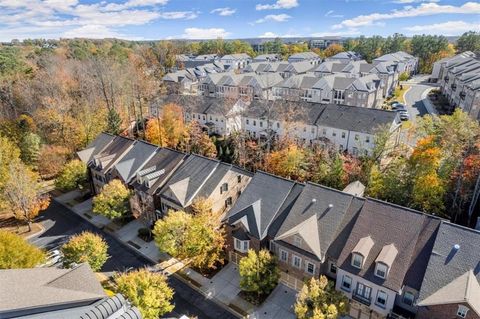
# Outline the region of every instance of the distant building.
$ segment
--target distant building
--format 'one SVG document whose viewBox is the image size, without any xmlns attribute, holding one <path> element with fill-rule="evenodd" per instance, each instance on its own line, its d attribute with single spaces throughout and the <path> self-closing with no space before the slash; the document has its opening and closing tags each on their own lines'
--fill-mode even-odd
<svg viewBox="0 0 480 319">
<path fill-rule="evenodd" d="M 327 48 L 329 46 L 333 44 L 338 44 L 343 45 L 345 42 L 345 40 L 341 38 L 329 37 L 324 37 L 326 38 L 318 39 L 313 39 L 309 41 L 309 48 L 312 49 L 317 48 L 323 50 Z"/>
</svg>

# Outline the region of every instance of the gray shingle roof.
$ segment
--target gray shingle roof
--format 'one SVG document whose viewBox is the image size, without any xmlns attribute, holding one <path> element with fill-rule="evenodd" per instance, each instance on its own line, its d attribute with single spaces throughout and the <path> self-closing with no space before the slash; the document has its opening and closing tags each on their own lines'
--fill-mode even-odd
<svg viewBox="0 0 480 319">
<path fill-rule="evenodd" d="M 112 158 L 104 165 L 102 165 L 102 171 L 103 173 L 107 172 L 124 153 L 132 146 L 135 141 L 131 139 L 125 137 L 119 136 L 115 136 L 112 142 L 107 145 L 101 152 L 94 156 L 94 158 L 101 158 L 106 156 L 110 156 Z"/>
<path fill-rule="evenodd" d="M 120 293 L 111 297 L 103 299 L 90 307 L 90 309 L 86 310 L 84 314 L 79 317 L 81 319 L 142 319 L 142 316 L 140 312 L 136 307 L 132 307 L 127 301 Z"/>
<path fill-rule="evenodd" d="M 139 169 L 141 169 L 154 154 L 158 147 L 148 143 L 141 141 L 135 141 L 133 147 L 115 164 L 114 168 L 118 173 L 121 177 L 125 183 L 129 183 Z"/>
<path fill-rule="evenodd" d="M 169 190 L 174 194 L 176 198 L 169 198 L 184 207 L 188 206 L 202 187 L 207 179 L 211 176 L 219 164 L 219 161 L 193 154 L 192 154 L 184 161 L 168 181 L 162 188 L 160 192 L 163 196 L 167 196 L 165 191 Z"/>
<path fill-rule="evenodd" d="M 279 240 L 297 234 L 303 237 L 304 242 L 311 243 L 310 247 L 319 260 L 323 260 L 330 245 L 334 240 L 339 228 L 342 224 L 343 219 L 347 214 L 353 196 L 327 187 L 311 183 L 307 183 L 275 236 L 275 240 Z M 316 231 L 309 231 L 311 227 L 316 227 Z"/>
<path fill-rule="evenodd" d="M 464 274 L 471 270 L 477 282 L 476 284 L 480 283 L 480 232 L 444 221 L 440 225 L 430 257 L 423 281 L 421 286 L 419 298 L 419 304 Z M 476 295 L 476 299 L 477 307 L 480 306 L 480 295 Z M 459 244 L 458 251 L 454 246 Z M 441 298 L 438 298 L 437 302 L 441 302 Z"/>
<path fill-rule="evenodd" d="M 0 318 L 4 312 L 10 312 L 18 310 L 32 309 L 32 314 L 36 309 L 59 305 L 78 304 L 85 302 L 92 302 L 105 297 L 104 291 L 88 264 L 84 263 L 72 269 L 45 268 L 17 269 L 0 270 Z"/>
<path fill-rule="evenodd" d="M 85 163 L 89 163 L 93 158 L 93 157 L 99 153 L 110 143 L 114 140 L 115 136 L 112 135 L 107 133 L 101 133 L 84 149 L 78 152 L 77 153 L 78 157 Z"/>
<path fill-rule="evenodd" d="M 239 221 L 243 222 L 249 231 L 250 235 L 261 240 L 267 235 L 268 227 L 279 213 L 281 208 L 295 184 L 296 183 L 264 172 L 257 172 L 229 212 L 226 219 L 229 224 L 233 224 Z"/>
<path fill-rule="evenodd" d="M 438 227 L 439 220 L 433 221 L 431 227 L 424 227 L 430 223 L 426 219 L 434 218 L 413 210 L 368 198 L 364 204 L 358 216 L 355 224 L 338 260 L 338 265 L 341 269 L 361 277 L 371 282 L 398 292 L 404 284 L 407 272 L 413 267 L 419 266 L 415 260 L 421 250 L 421 246 L 429 243 L 423 239 L 422 231 L 435 231 L 435 222 Z M 389 271 L 386 279 L 382 279 L 374 275 L 375 262 L 383 247 L 392 244 L 398 252 Z M 362 269 L 357 269 L 351 265 L 351 253 L 360 240 L 368 236 L 373 240 L 373 245 L 365 259 Z M 430 233 L 427 238 L 434 235 Z"/>
</svg>

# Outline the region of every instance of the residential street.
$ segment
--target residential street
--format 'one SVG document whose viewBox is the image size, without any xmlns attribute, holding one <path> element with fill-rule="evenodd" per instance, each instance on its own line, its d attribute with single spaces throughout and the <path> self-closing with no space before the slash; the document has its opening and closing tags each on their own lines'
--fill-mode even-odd
<svg viewBox="0 0 480 319">
<path fill-rule="evenodd" d="M 69 236 L 80 233 L 86 230 L 97 233 L 103 236 L 107 242 L 109 246 L 108 254 L 111 256 L 102 269 L 104 272 L 117 271 L 121 271 L 153 265 L 150 261 L 135 252 L 133 248 L 129 249 L 119 242 L 112 236 L 98 229 L 71 211 L 55 201 L 53 199 L 49 208 L 38 217 L 45 229 L 44 233 L 38 236 L 31 238 L 30 241 L 37 246 L 50 250 L 58 248 L 63 243 L 68 240 Z M 212 301 L 207 299 L 201 294 L 177 278 L 172 276 L 168 279 L 170 285 L 175 291 L 174 300 L 175 308 L 172 314 L 168 315 L 178 317 L 182 315 L 195 316 L 200 319 L 238 318 L 231 313 L 227 311 Z"/>
</svg>

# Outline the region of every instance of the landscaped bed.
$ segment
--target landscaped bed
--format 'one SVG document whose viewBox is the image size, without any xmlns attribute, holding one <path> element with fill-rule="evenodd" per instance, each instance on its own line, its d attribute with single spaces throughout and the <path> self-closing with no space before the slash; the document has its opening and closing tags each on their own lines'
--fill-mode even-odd
<svg viewBox="0 0 480 319">
<path fill-rule="evenodd" d="M 450 115 L 453 113 L 454 109 L 450 104 L 447 98 L 438 90 L 433 90 L 428 93 L 428 98 L 435 108 L 440 115 L 446 115 L 444 114 Z"/>
</svg>

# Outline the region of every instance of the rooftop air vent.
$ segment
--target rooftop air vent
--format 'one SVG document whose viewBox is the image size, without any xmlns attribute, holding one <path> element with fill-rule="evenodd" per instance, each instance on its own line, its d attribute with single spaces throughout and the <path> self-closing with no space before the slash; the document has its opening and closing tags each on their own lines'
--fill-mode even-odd
<svg viewBox="0 0 480 319">
<path fill-rule="evenodd" d="M 333 204 L 329 204 L 328 206 L 330 209 L 334 207 L 334 205 Z"/>
<path fill-rule="evenodd" d="M 460 249 L 460 245 L 459 244 L 455 244 L 453 247 L 454 250 L 458 251 Z"/>
<path fill-rule="evenodd" d="M 314 198 L 312 198 L 311 203 L 314 204 L 316 203 L 316 199 Z"/>
</svg>

